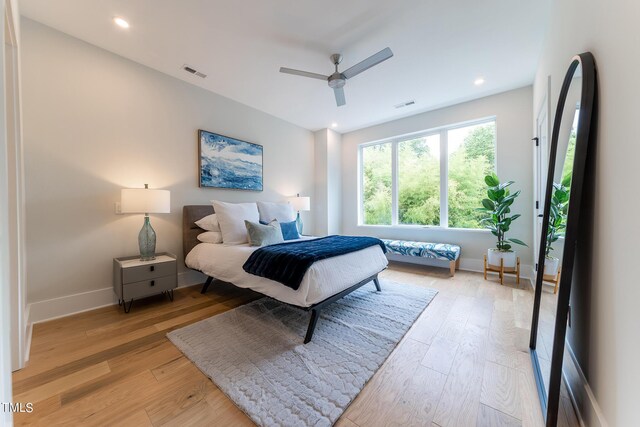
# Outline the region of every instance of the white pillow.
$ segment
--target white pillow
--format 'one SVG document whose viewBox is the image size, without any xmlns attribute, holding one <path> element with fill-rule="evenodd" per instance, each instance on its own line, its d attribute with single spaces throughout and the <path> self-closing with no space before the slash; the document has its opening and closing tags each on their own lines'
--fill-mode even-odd
<svg viewBox="0 0 640 427">
<path fill-rule="evenodd" d="M 247 232 L 244 221 L 259 222 L 259 214 L 256 203 L 229 203 L 211 200 L 218 219 L 224 243 L 230 245 L 243 244 L 248 242 Z"/>
<path fill-rule="evenodd" d="M 204 230 L 210 231 L 219 232 L 221 231 L 218 219 L 215 213 L 202 218 L 194 223 Z"/>
<path fill-rule="evenodd" d="M 211 231 L 207 231 L 203 233 L 202 233 L 197 236 L 197 239 L 201 242 L 206 243 L 219 244 L 223 242 L 222 234 L 221 232 Z"/>
<path fill-rule="evenodd" d="M 295 220 L 296 216 L 291 206 L 288 202 L 279 203 L 269 202 L 257 202 L 257 205 L 260 216 L 260 221 L 268 223 L 274 220 L 274 219 L 281 223 L 284 222 L 290 222 Z"/>
</svg>

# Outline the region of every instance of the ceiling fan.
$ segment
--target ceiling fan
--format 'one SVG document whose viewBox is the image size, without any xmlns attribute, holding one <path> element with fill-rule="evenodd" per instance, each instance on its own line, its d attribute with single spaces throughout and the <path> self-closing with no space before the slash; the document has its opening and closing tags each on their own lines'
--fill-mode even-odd
<svg viewBox="0 0 640 427">
<path fill-rule="evenodd" d="M 343 88 L 347 80 L 388 59 L 394 55 L 389 47 L 384 49 L 342 72 L 338 72 L 338 66 L 341 62 L 343 58 L 341 54 L 334 54 L 330 56 L 331 60 L 335 66 L 335 72 L 328 76 L 316 73 L 292 69 L 284 67 L 280 67 L 280 72 L 323 80 L 327 81 L 329 86 L 334 90 L 337 106 L 345 105 L 346 102 Z"/>
</svg>

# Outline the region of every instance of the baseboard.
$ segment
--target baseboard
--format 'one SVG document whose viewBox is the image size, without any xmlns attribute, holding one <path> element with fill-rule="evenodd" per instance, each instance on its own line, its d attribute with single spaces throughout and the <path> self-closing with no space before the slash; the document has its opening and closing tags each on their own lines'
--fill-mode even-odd
<svg viewBox="0 0 640 427">
<path fill-rule="evenodd" d="M 397 254 L 387 253 L 386 256 L 391 261 L 422 265 L 440 267 L 449 269 L 449 261 L 426 258 L 401 255 Z M 463 257 L 461 256 L 459 269 L 465 271 L 478 272 L 482 273 L 484 270 L 484 259 L 474 259 Z M 525 279 L 530 282 L 535 275 L 530 275 L 533 270 L 532 265 L 521 264 L 521 278 Z"/>
<path fill-rule="evenodd" d="M 28 316 L 25 346 L 25 363 L 29 358 L 33 325 L 39 323 L 44 322 L 103 307 L 116 304 L 117 301 L 112 287 L 100 289 L 41 301 L 28 304 L 26 309 Z M 190 270 L 178 274 L 178 288 L 192 286 L 203 283 L 206 279 L 206 276 L 196 271 Z"/>
<path fill-rule="evenodd" d="M 609 427 L 582 370 L 568 342 L 565 342 L 565 357 L 563 363 L 563 375 L 573 405 L 575 409 L 581 426 L 598 427 Z"/>
</svg>

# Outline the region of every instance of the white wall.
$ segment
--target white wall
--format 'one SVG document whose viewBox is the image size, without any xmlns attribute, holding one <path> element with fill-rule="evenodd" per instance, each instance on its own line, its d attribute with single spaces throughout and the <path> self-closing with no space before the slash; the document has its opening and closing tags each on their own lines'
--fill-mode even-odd
<svg viewBox="0 0 640 427">
<path fill-rule="evenodd" d="M 593 220 L 590 231 L 594 246 L 579 254 L 575 268 L 578 274 L 572 287 L 572 327 L 568 332 L 568 338 L 602 413 L 603 418 L 610 426 L 626 426 L 637 425 L 638 416 L 637 405 L 640 365 L 637 360 L 640 349 L 640 313 L 638 309 L 640 290 L 637 271 L 634 267 L 638 259 L 637 243 L 640 238 L 638 186 L 640 179 L 640 145 L 637 140 L 640 91 L 638 72 L 640 68 L 640 32 L 637 27 L 640 16 L 640 2 L 625 0 L 565 0 L 553 2 L 552 17 L 534 85 L 534 111 L 538 110 L 546 89 L 547 77 L 551 76 L 551 98 L 554 111 L 563 78 L 572 56 L 590 50 L 596 58 L 599 82 L 599 122 L 596 160 Z M 576 390 L 579 394 L 579 405 L 588 425 L 598 425 L 597 408 L 589 407 L 589 400 L 584 390 Z"/>
<path fill-rule="evenodd" d="M 327 164 L 328 206 L 328 234 L 340 234 L 342 230 L 342 164 L 341 160 L 342 148 L 342 135 L 330 129 L 327 132 Z"/>
<path fill-rule="evenodd" d="M 315 213 L 315 224 L 314 235 L 323 236 L 328 234 L 328 172 L 327 168 L 328 156 L 327 149 L 328 133 L 328 129 L 322 129 L 314 132 L 314 174 L 315 196 L 312 200 L 311 206 Z"/>
<path fill-rule="evenodd" d="M 137 236 L 143 221 L 142 215 L 114 215 L 114 202 L 119 201 L 120 188 L 149 186 L 171 190 L 171 215 L 152 215 L 151 222 L 157 233 L 157 251 L 171 251 L 182 259 L 181 208 L 187 204 L 207 204 L 211 198 L 229 201 L 281 200 L 299 193 L 313 197 L 313 136 L 311 132 L 266 114 L 145 67 L 25 18 L 22 23 L 24 133 L 26 168 L 28 299 L 29 303 L 91 291 L 110 297 L 112 257 L 138 254 Z M 261 144 L 264 148 L 264 192 L 254 192 L 198 188 L 197 129 L 203 129 Z M 313 228 L 311 212 L 302 214 L 305 224 Z M 51 303 L 30 306 L 41 308 Z"/>
<path fill-rule="evenodd" d="M 342 207 L 341 134 L 329 129 L 322 129 L 314 132 L 315 144 L 315 159 L 314 163 L 315 175 L 315 200 L 312 200 L 312 208 L 315 214 L 315 235 L 322 236 L 341 233 L 342 219 Z"/>
<path fill-rule="evenodd" d="M 405 226 L 395 227 L 358 225 L 358 173 L 357 168 L 358 148 L 360 144 L 457 123 L 495 116 L 497 125 L 497 172 L 502 181 L 515 180 L 514 189 L 519 189 L 523 192 L 514 205 L 513 211 L 523 214 L 521 218 L 513 224 L 510 235 L 521 239 L 532 247 L 532 231 L 530 225 L 532 221 L 532 158 L 531 141 L 532 93 L 531 86 L 441 109 L 424 113 L 344 134 L 342 140 L 343 218 L 343 230 L 345 234 L 364 234 L 386 238 L 452 243 L 462 245 L 462 267 L 476 270 L 481 268 L 483 256 L 487 249 L 495 246 L 494 237 L 486 230 L 467 230 Z M 517 247 L 522 263 L 528 263 L 531 258 L 531 249 Z"/>
</svg>

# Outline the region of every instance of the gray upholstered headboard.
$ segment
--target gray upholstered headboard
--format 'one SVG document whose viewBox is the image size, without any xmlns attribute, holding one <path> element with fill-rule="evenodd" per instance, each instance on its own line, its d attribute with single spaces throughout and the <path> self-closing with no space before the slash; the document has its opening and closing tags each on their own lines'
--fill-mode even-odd
<svg viewBox="0 0 640 427">
<path fill-rule="evenodd" d="M 197 239 L 197 235 L 206 231 L 196 225 L 195 222 L 206 216 L 214 213 L 213 205 L 186 205 L 183 208 L 183 255 L 184 258 L 196 245 L 200 243 Z"/>
</svg>

